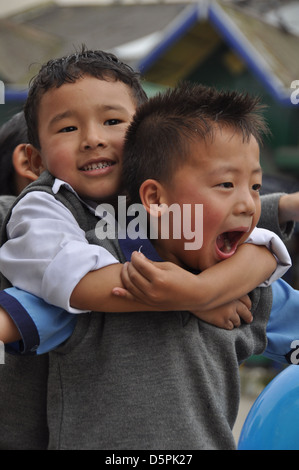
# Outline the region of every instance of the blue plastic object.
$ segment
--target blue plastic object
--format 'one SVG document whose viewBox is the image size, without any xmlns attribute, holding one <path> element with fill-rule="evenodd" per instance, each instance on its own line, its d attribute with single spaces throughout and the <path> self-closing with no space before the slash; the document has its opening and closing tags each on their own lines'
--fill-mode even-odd
<svg viewBox="0 0 299 470">
<path fill-rule="evenodd" d="M 299 369 L 298 365 L 291 365 L 272 380 L 255 401 L 246 419 L 241 432 L 238 445 L 238 450 L 299 450 Z"/>
</svg>

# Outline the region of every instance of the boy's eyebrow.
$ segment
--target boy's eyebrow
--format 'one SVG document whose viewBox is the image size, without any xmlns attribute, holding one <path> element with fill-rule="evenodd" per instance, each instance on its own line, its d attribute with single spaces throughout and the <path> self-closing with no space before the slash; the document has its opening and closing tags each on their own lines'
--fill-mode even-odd
<svg viewBox="0 0 299 470">
<path fill-rule="evenodd" d="M 209 172 L 210 178 L 211 176 L 215 177 L 223 175 L 221 174 L 226 174 L 230 173 L 235 174 L 239 173 L 241 170 L 235 167 L 228 165 L 224 165 L 221 167 L 216 168 L 218 169 L 214 169 Z M 257 167 L 251 171 L 251 175 L 262 175 L 262 170 L 261 166 L 259 166 Z"/>
<path fill-rule="evenodd" d="M 111 105 L 100 105 L 97 107 L 101 110 L 106 111 L 111 111 L 109 110 L 116 111 L 123 111 L 127 112 L 127 111 L 126 107 L 125 107 L 120 104 L 115 104 Z"/>
<path fill-rule="evenodd" d="M 59 121 L 65 119 L 63 118 L 68 118 L 73 116 L 75 114 L 68 110 L 67 111 L 60 113 L 56 115 L 50 120 L 49 125 L 50 127 L 53 123 L 54 124 Z"/>
<path fill-rule="evenodd" d="M 56 115 L 50 120 L 49 125 L 50 126 L 63 119 L 73 117 L 76 113 L 71 110 L 67 110 L 67 111 L 60 113 Z M 99 105 L 98 108 L 101 111 L 107 111 L 111 110 L 120 111 L 126 111 L 126 108 L 119 104 L 115 104 L 111 105 Z"/>
</svg>

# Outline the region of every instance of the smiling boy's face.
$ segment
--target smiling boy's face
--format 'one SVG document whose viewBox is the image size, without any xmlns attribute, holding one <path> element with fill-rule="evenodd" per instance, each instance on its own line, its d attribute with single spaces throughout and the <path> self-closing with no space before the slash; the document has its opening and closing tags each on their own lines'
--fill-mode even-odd
<svg viewBox="0 0 299 470">
<path fill-rule="evenodd" d="M 183 214 L 183 204 L 203 204 L 203 244 L 201 250 L 184 250 L 185 242 L 191 242 L 183 237 L 183 226 L 181 231 L 182 239 L 159 240 L 159 251 L 163 257 L 180 265 L 185 265 L 194 269 L 203 270 L 234 254 L 238 245 L 245 241 L 258 222 L 261 212 L 259 191 L 262 180 L 262 174 L 259 159 L 259 145 L 252 135 L 249 141 L 243 141 L 242 133 L 237 133 L 228 128 L 223 128 L 215 131 L 213 140 L 201 141 L 191 144 L 191 157 L 188 163 L 177 170 L 169 184 L 164 185 L 165 195 L 164 202 L 169 206 L 177 202 L 181 207 L 181 214 Z M 191 226 L 193 231 L 197 225 L 193 219 Z"/>
<path fill-rule="evenodd" d="M 40 150 L 34 150 L 35 156 L 40 163 L 40 170 L 47 169 L 56 177 L 69 183 L 82 198 L 89 199 L 99 202 L 107 200 L 119 193 L 121 180 L 123 146 L 125 133 L 136 109 L 136 105 L 130 92 L 130 88 L 122 82 L 101 80 L 90 76 L 85 76 L 74 83 L 66 83 L 58 88 L 52 88 L 43 95 L 40 102 L 38 117 L 38 126 L 40 145 Z"/>
</svg>

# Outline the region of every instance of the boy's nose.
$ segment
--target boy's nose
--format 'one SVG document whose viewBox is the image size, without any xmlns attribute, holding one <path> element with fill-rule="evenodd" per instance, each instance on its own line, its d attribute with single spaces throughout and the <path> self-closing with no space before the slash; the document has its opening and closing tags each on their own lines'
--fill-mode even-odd
<svg viewBox="0 0 299 470">
<path fill-rule="evenodd" d="M 249 215 L 251 216 L 255 214 L 256 210 L 256 205 L 254 199 L 250 193 L 250 192 L 245 191 L 240 194 L 237 202 L 235 208 L 236 206 L 236 211 L 240 214 L 244 214 Z"/>
<path fill-rule="evenodd" d="M 106 145 L 106 143 L 105 132 L 98 127 L 95 127 L 88 129 L 86 133 L 84 135 L 81 141 L 81 149 L 83 150 L 94 149 L 100 146 L 101 147 Z"/>
</svg>

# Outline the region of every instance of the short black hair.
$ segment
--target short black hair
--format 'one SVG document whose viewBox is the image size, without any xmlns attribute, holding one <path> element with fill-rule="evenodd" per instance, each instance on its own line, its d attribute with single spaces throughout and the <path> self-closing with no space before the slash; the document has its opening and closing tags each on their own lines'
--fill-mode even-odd
<svg viewBox="0 0 299 470">
<path fill-rule="evenodd" d="M 23 111 L 14 115 L 5 123 L 0 127 L 0 195 L 17 195 L 17 190 L 15 186 L 15 179 L 16 173 L 13 164 L 12 158 L 15 147 L 20 144 L 28 142 L 27 131 L 27 127 Z"/>
<path fill-rule="evenodd" d="M 169 89 L 154 96 L 138 109 L 128 129 L 125 141 L 123 161 L 123 177 L 130 201 L 135 202 L 139 201 L 139 189 L 144 180 L 151 178 L 164 182 L 170 181 L 174 171 L 188 160 L 189 156 L 190 143 L 199 139 L 203 140 L 212 139 L 217 126 L 224 127 L 230 127 L 235 132 L 242 133 L 244 141 L 254 136 L 260 144 L 262 140 L 262 135 L 268 132 L 267 125 L 261 113 L 264 106 L 260 103 L 259 98 L 233 91 L 219 91 L 215 88 L 192 83 L 185 82 L 172 89 Z"/>
<path fill-rule="evenodd" d="M 25 105 L 24 110 L 28 128 L 28 135 L 29 143 L 40 150 L 40 145 L 38 133 L 38 108 L 41 97 L 51 88 L 58 88 L 65 83 L 74 83 L 85 75 L 87 75 L 104 80 L 111 80 L 120 81 L 126 84 L 131 90 L 133 100 L 135 100 L 137 106 L 147 100 L 146 94 L 142 87 L 139 73 L 135 71 L 128 65 L 121 61 L 113 54 L 99 50 L 89 50 L 83 45 L 80 51 L 61 58 L 52 59 L 42 66 L 39 72 L 30 82 L 28 96 Z"/>
</svg>

